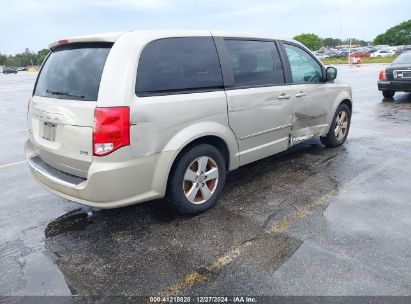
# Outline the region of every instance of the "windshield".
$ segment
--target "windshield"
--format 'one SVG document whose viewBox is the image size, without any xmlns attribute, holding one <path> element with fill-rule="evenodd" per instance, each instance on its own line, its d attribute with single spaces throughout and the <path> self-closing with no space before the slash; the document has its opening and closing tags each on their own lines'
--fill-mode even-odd
<svg viewBox="0 0 411 304">
<path fill-rule="evenodd" d="M 86 44 L 76 44 L 61 46 L 53 50 L 48 57 L 42 68 L 38 78 L 34 93 L 34 95 L 46 97 L 50 97 L 62 99 L 72 99 L 79 100 L 96 101 L 97 99 L 101 78 L 105 62 L 112 45 L 111 43 L 90 43 Z"/>
<path fill-rule="evenodd" d="M 403 64 L 407 63 L 411 64 L 411 52 L 406 52 L 408 53 L 404 53 L 400 55 L 397 59 L 395 59 L 393 63 L 398 64 Z"/>
</svg>

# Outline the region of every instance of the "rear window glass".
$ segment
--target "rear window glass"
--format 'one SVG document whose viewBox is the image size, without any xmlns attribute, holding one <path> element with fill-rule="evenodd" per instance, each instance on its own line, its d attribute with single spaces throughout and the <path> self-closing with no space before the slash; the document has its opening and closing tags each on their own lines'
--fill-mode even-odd
<svg viewBox="0 0 411 304">
<path fill-rule="evenodd" d="M 185 37 L 183 38 L 168 38 L 154 41 L 147 45 L 143 50 L 140 57 L 137 74 L 136 89 L 137 96 L 144 96 L 153 94 L 176 93 L 187 91 L 222 88 L 223 84 L 222 76 L 218 56 L 212 37 Z"/>
<path fill-rule="evenodd" d="M 394 61 L 395 64 L 403 64 L 407 63 L 411 64 L 411 52 L 407 52 L 402 54 L 397 58 Z"/>
<path fill-rule="evenodd" d="M 103 69 L 109 52 L 113 43 L 94 43 L 92 44 L 75 44 L 62 46 L 57 48 L 52 51 L 43 66 L 39 75 L 34 93 L 38 96 L 50 97 L 62 99 L 69 99 L 93 101 L 97 100 L 98 93 Z"/>
</svg>

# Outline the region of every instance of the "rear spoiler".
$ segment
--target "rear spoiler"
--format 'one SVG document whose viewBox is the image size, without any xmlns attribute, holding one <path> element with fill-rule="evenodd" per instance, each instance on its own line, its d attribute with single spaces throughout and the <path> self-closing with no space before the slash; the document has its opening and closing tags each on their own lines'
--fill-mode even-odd
<svg viewBox="0 0 411 304">
<path fill-rule="evenodd" d="M 63 45 L 74 43 L 82 43 L 103 42 L 109 42 L 113 43 L 126 32 L 115 32 L 117 33 L 99 34 L 83 36 L 79 36 L 66 39 L 62 39 L 51 43 L 50 45 L 49 43 L 49 49 L 52 50 L 57 47 Z"/>
</svg>

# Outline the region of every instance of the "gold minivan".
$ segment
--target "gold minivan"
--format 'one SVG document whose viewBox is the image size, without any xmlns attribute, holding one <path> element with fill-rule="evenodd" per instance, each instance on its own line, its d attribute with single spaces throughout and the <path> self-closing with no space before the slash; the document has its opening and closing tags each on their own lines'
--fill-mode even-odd
<svg viewBox="0 0 411 304">
<path fill-rule="evenodd" d="M 285 150 L 298 143 L 318 135 L 326 147 L 335 147 L 344 143 L 349 132 L 352 109 L 352 95 L 350 86 L 334 82 L 338 72 L 332 67 L 325 68 L 307 48 L 295 41 L 220 32 L 198 31 L 136 31 L 77 37 L 58 41 L 50 45 L 50 52 L 39 73 L 28 108 L 28 124 L 30 136 L 25 145 L 26 157 L 34 177 L 49 190 L 65 198 L 97 209 L 120 207 L 166 196 L 182 213 L 197 214 L 215 205 L 223 189 L 227 172 L 249 163 Z"/>
</svg>

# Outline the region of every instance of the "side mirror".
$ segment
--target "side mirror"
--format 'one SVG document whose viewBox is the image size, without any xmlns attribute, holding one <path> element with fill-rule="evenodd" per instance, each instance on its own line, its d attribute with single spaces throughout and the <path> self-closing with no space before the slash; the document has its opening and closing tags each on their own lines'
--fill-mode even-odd
<svg viewBox="0 0 411 304">
<path fill-rule="evenodd" d="M 333 67 L 327 67 L 326 70 L 326 81 L 334 81 L 332 80 L 336 79 L 337 75 L 337 69 Z"/>
</svg>

